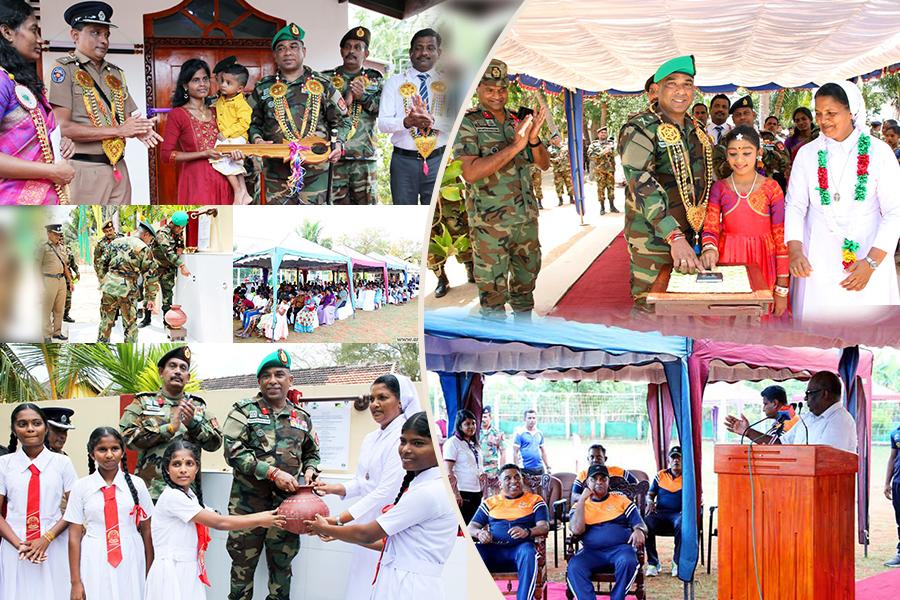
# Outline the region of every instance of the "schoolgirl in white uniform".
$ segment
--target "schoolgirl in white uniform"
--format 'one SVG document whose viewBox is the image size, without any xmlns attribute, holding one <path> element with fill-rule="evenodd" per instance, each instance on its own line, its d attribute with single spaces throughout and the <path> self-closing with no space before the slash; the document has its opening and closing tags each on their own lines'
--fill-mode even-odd
<svg viewBox="0 0 900 600">
<path fill-rule="evenodd" d="M 91 433 L 87 446 L 90 475 L 77 481 L 70 495 L 64 519 L 73 525 L 69 532 L 69 563 L 72 585 L 71 600 L 139 600 L 143 599 L 147 567 L 153 560 L 150 519 L 154 509 L 151 497 L 143 480 L 131 476 L 128 471 L 124 440 L 118 430 L 110 427 L 99 427 Z"/>
<path fill-rule="evenodd" d="M 0 597 L 4 600 L 70 600 L 70 590 L 67 548 L 67 522 L 63 520 L 60 509 L 62 498 L 67 497 L 78 478 L 71 460 L 65 455 L 53 453 L 44 446 L 47 424 L 43 411 L 35 404 L 25 403 L 14 408 L 11 418 L 10 454 L 0 457 L 0 504 L 5 499 L 7 503 L 7 516 L 0 518 L 0 535 L 4 539 L 0 544 Z"/>
</svg>

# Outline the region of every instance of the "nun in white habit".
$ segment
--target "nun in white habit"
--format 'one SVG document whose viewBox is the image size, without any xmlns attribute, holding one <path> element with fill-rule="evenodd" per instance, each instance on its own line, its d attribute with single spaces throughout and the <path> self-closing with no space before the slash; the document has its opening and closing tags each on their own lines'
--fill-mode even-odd
<svg viewBox="0 0 900 600">
<path fill-rule="evenodd" d="M 859 90 L 852 82 L 840 81 L 823 85 L 815 94 L 816 121 L 821 131 L 819 138 L 799 150 L 791 171 L 785 209 L 785 235 L 790 262 L 792 309 L 795 320 L 845 320 L 859 316 L 866 306 L 900 304 L 900 294 L 893 257 L 900 235 L 900 167 L 889 145 L 867 133 L 865 103 Z"/>
<path fill-rule="evenodd" d="M 369 410 L 379 428 L 366 436 L 362 443 L 357 463 L 357 470 L 353 479 L 343 484 L 315 482 L 318 493 L 335 494 L 345 499 L 359 498 L 352 506 L 336 516 L 328 517 L 327 521 L 333 525 L 344 525 L 350 522 L 357 524 L 370 523 L 380 516 L 385 508 L 393 503 L 406 473 L 402 466 L 398 448 L 402 425 L 409 416 L 421 410 L 416 388 L 409 378 L 398 374 L 388 374 L 378 377 L 372 385 Z M 380 552 L 354 544 L 351 568 L 344 597 L 348 600 L 368 599 L 370 595 L 379 559 Z"/>
</svg>

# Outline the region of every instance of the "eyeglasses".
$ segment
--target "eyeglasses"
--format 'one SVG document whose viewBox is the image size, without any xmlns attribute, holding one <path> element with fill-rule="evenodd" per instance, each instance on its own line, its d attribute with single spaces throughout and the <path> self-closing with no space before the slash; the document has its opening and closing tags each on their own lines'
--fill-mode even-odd
<svg viewBox="0 0 900 600">
<path fill-rule="evenodd" d="M 807 400 L 813 395 L 822 391 L 824 390 L 820 388 L 818 389 L 808 390 L 804 393 L 804 397 L 806 401 Z"/>
</svg>

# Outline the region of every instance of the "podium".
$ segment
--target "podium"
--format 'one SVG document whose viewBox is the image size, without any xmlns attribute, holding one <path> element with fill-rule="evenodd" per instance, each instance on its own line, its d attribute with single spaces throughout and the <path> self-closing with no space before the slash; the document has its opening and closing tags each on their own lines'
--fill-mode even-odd
<svg viewBox="0 0 900 600">
<path fill-rule="evenodd" d="M 824 445 L 716 445 L 714 467 L 718 479 L 718 600 L 755 600 L 759 598 L 754 560 L 753 530 L 756 538 L 756 564 L 763 597 L 767 600 L 846 600 L 855 597 L 855 510 L 857 455 Z M 752 492 L 750 469 L 747 452 L 752 452 Z M 751 519 L 751 497 L 754 503 L 755 519 Z"/>
</svg>

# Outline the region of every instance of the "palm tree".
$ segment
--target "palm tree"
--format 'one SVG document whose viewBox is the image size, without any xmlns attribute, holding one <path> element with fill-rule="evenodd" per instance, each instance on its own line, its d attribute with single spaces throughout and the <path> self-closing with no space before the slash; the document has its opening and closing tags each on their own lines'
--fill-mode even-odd
<svg viewBox="0 0 900 600">
<path fill-rule="evenodd" d="M 161 344 L 140 346 L 129 344 L 1 344 L 0 348 L 0 367 L 11 366 L 0 374 L 0 388 L 4 401 L 13 402 L 62 399 L 89 396 L 119 395 L 159 389 L 161 385 L 156 364 L 163 355 L 179 344 Z M 41 367 L 46 368 L 49 376 L 45 386 L 40 384 L 32 373 Z M 197 379 L 195 370 L 192 366 L 191 379 L 185 389 L 190 391 L 199 389 L 201 380 Z"/>
<path fill-rule="evenodd" d="M 301 237 L 307 240 L 329 249 L 332 247 L 332 238 L 328 237 L 324 237 L 324 225 L 319 221 L 312 222 L 308 219 L 304 219 L 302 224 L 295 227 L 294 232 Z"/>
</svg>

